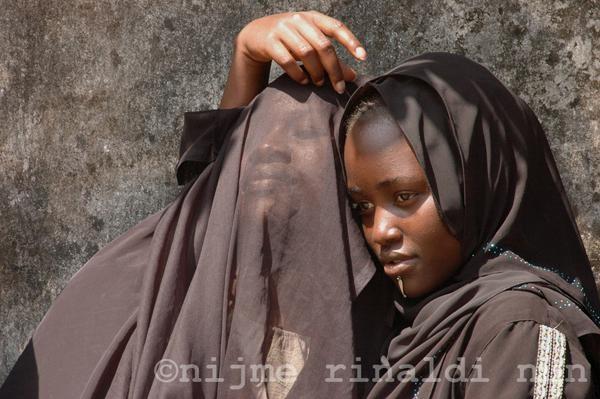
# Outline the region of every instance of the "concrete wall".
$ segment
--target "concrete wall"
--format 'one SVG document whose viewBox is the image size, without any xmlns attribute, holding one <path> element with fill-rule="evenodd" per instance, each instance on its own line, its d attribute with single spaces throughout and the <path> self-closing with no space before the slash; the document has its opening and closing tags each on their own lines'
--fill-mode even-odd
<svg viewBox="0 0 600 399">
<path fill-rule="evenodd" d="M 597 275 L 600 264 L 600 95 L 600 6 L 597 1 L 556 0 L 443 0 L 307 1 L 301 2 L 273 1 L 127 0 L 60 1 L 0 0 L 0 309 L 0 382 L 5 378 L 32 331 L 73 273 L 98 249 L 144 217 L 166 205 L 179 192 L 173 175 L 183 111 L 212 108 L 218 103 L 226 75 L 234 35 L 250 20 L 269 13 L 291 10 L 316 9 L 344 20 L 365 44 L 370 60 L 356 68 L 361 72 L 373 74 L 392 67 L 408 56 L 429 50 L 446 50 L 465 54 L 485 64 L 534 108 L 546 129 Z"/>
</svg>

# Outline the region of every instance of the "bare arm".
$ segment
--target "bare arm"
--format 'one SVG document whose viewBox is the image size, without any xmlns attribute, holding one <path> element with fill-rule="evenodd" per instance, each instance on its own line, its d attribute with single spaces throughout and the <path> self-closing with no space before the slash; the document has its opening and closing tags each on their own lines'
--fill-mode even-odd
<svg viewBox="0 0 600 399">
<path fill-rule="evenodd" d="M 234 52 L 228 78 L 219 108 L 232 108 L 246 105 L 265 88 L 268 82 L 271 61 L 277 62 L 291 78 L 301 84 L 309 84 L 311 80 L 320 87 L 324 82 L 327 73 L 335 90 L 342 94 L 345 88 L 345 82 L 357 78 L 354 70 L 339 60 L 331 41 L 332 38 L 340 42 L 357 60 L 365 60 L 366 52 L 354 35 L 342 22 L 315 11 L 276 14 L 257 19 L 245 26 L 235 39 Z M 308 72 L 308 76 L 296 62 L 301 61 Z"/>
<path fill-rule="evenodd" d="M 270 70 L 271 62 L 260 63 L 248 58 L 238 50 L 239 46 L 237 37 L 234 46 L 234 52 L 228 77 L 220 104 L 218 108 L 232 108 L 246 105 L 267 86 Z"/>
</svg>

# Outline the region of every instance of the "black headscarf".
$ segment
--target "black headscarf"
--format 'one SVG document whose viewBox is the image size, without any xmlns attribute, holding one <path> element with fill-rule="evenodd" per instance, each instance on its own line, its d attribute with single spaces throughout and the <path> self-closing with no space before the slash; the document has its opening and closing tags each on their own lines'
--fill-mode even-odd
<svg viewBox="0 0 600 399">
<path fill-rule="evenodd" d="M 180 183 L 187 183 L 175 201 L 137 225 L 102 249 L 75 275 L 47 313 L 1 391 L 1 398 L 192 398 L 265 398 L 354 397 L 358 391 L 352 379 L 355 350 L 378 346 L 372 335 L 364 346 L 356 338 L 362 322 L 378 323 L 366 316 L 352 319 L 352 306 L 376 271 L 358 228 L 352 221 L 341 176 L 342 167 L 336 147 L 335 126 L 341 115 L 342 98 L 326 87 L 299 86 L 284 75 L 262 92 L 249 106 L 240 109 L 186 113 L 178 172 Z M 334 375 L 341 380 L 331 384 L 329 366 L 343 365 Z M 273 382 L 260 382 L 262 367 Z M 188 375 L 182 378 L 182 367 L 188 366 Z"/>
<path fill-rule="evenodd" d="M 400 126 L 425 173 L 442 220 L 461 243 L 463 263 L 458 272 L 438 290 L 421 298 L 404 299 L 397 296 L 395 303 L 401 324 L 397 336 L 391 340 L 387 354 L 393 374 L 400 372 L 399 365 L 413 365 L 420 373 L 427 367 L 421 362 L 426 356 L 437 357 L 454 344 L 478 308 L 502 292 L 530 283 L 551 303 L 566 297 L 575 303 L 576 307 L 561 310 L 580 338 L 588 336 L 598 345 L 600 317 L 598 295 L 590 265 L 544 132 L 532 110 L 482 66 L 462 56 L 445 53 L 428 53 L 409 59 L 394 69 L 369 81 L 355 92 L 349 101 L 341 123 L 341 148 L 345 138 L 345 122 L 360 102 L 375 91 Z M 380 381 L 374 386 L 370 397 L 401 397 L 415 391 L 409 383 Z M 450 397 L 449 392 L 442 381 L 436 388 L 437 397 Z M 597 367 L 599 354 L 593 354 Z"/>
</svg>

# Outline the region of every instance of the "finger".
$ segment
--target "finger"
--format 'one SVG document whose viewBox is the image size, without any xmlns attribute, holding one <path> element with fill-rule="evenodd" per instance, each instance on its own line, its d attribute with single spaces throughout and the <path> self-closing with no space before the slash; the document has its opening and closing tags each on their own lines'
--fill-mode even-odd
<svg viewBox="0 0 600 399">
<path fill-rule="evenodd" d="M 306 84 L 310 81 L 304 72 L 296 62 L 296 60 L 283 44 L 277 40 L 273 40 L 270 46 L 269 56 L 295 81 L 302 84 Z"/>
<path fill-rule="evenodd" d="M 314 25 L 303 19 L 297 19 L 296 24 L 298 31 L 310 44 L 316 51 L 321 64 L 325 70 L 333 86 L 338 93 L 343 93 L 345 89 L 345 85 L 343 73 L 333 43 L 318 29 Z"/>
<path fill-rule="evenodd" d="M 296 59 L 302 61 L 312 80 L 315 84 L 321 86 L 324 82 L 325 73 L 322 66 L 316 51 L 302 36 L 297 30 L 287 26 L 280 27 L 278 37 Z"/>
<path fill-rule="evenodd" d="M 340 21 L 336 19 L 315 11 L 310 11 L 308 14 L 316 26 L 326 35 L 334 38 L 338 41 L 356 58 L 360 60 L 365 60 L 367 55 L 365 50 L 361 43 L 347 26 Z"/>
<path fill-rule="evenodd" d="M 353 81 L 356 79 L 357 75 L 356 71 L 354 69 L 342 62 L 340 62 L 340 64 L 342 68 L 344 79 L 346 81 Z"/>
</svg>

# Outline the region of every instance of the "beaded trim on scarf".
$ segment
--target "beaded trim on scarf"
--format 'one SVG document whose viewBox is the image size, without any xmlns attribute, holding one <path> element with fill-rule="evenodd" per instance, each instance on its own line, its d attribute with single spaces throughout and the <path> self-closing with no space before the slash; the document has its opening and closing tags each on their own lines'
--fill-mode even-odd
<svg viewBox="0 0 600 399">
<path fill-rule="evenodd" d="M 487 243 L 483 249 L 485 253 L 489 253 L 495 256 L 504 256 L 512 260 L 514 260 L 530 267 L 554 273 L 573 286 L 582 292 L 585 300 L 584 304 L 589 313 L 589 315 L 596 324 L 600 326 L 600 313 L 592 307 L 579 279 L 571 277 L 559 270 L 552 268 L 535 265 L 525 260 L 513 252 L 509 250 L 492 243 Z M 562 302 L 563 303 L 558 302 L 554 303 L 559 309 L 563 309 L 566 307 L 578 309 L 580 311 L 584 311 L 574 304 Z"/>
<path fill-rule="evenodd" d="M 534 399 L 557 399 L 563 397 L 563 392 L 566 350 L 566 339 L 563 333 L 554 328 L 549 327 L 544 325 L 540 325 L 538 340 L 538 348 L 535 372 Z"/>
</svg>

